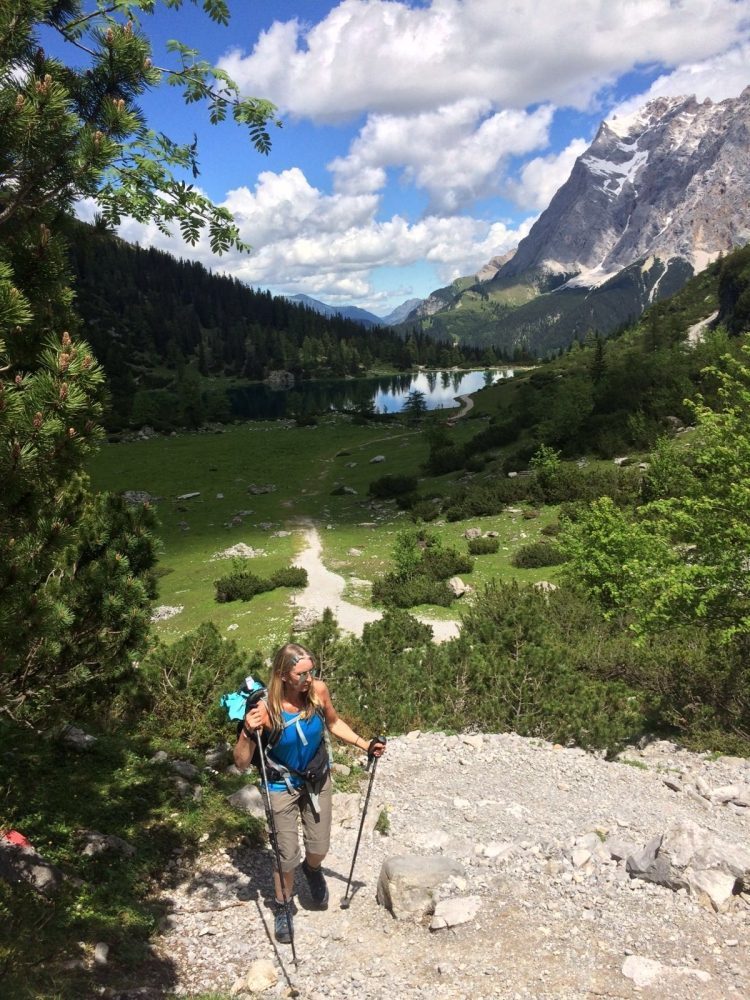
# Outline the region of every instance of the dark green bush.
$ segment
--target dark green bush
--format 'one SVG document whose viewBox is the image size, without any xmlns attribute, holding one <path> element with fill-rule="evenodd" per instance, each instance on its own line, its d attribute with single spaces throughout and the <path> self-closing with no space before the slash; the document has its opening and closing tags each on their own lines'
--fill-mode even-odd
<svg viewBox="0 0 750 1000">
<path fill-rule="evenodd" d="M 538 541 L 522 546 L 512 555 L 511 564 L 517 568 L 537 568 L 557 565 L 564 562 L 565 558 L 560 547 L 554 543 Z"/>
<path fill-rule="evenodd" d="M 417 478 L 413 476 L 403 475 L 386 475 L 371 482 L 368 489 L 368 493 L 375 498 L 386 499 L 399 497 L 405 494 L 414 493 L 417 487 Z"/>
<path fill-rule="evenodd" d="M 434 579 L 426 575 L 418 574 L 405 578 L 390 574 L 374 581 L 372 589 L 372 602 L 388 607 L 407 608 L 422 604 L 432 604 L 448 607 L 455 599 L 452 592 L 445 582 Z"/>
<path fill-rule="evenodd" d="M 216 595 L 216 600 L 221 603 L 237 600 L 249 600 L 257 594 L 271 589 L 268 582 L 249 571 L 235 571 L 215 581 Z"/>
<path fill-rule="evenodd" d="M 231 573 L 215 581 L 216 595 L 216 601 L 222 603 L 237 600 L 248 601 L 257 594 L 267 592 L 279 587 L 307 587 L 308 578 L 307 571 L 298 567 L 287 567 L 276 571 L 270 578 L 264 579 L 247 570 L 235 570 Z"/>
<path fill-rule="evenodd" d="M 380 620 L 363 625 L 362 644 L 383 651 L 387 650 L 393 654 L 402 652 L 406 648 L 421 646 L 431 643 L 433 634 L 431 627 L 420 622 L 406 611 L 399 608 L 386 610 Z"/>
<path fill-rule="evenodd" d="M 419 499 L 410 507 L 410 515 L 415 522 L 421 521 L 428 522 L 436 519 L 440 512 L 440 500 L 429 500 Z"/>
<path fill-rule="evenodd" d="M 560 533 L 561 528 L 559 521 L 557 522 L 552 522 L 544 526 L 541 530 L 541 534 L 550 537 L 557 537 Z"/>
<path fill-rule="evenodd" d="M 303 568 L 294 566 L 290 566 L 279 570 L 272 574 L 269 580 L 272 588 L 284 587 L 303 588 L 307 586 L 308 582 L 308 572 Z"/>
<path fill-rule="evenodd" d="M 522 478 L 501 478 L 489 483 L 485 482 L 470 486 L 458 494 L 445 510 L 446 520 L 455 521 L 500 513 L 507 505 L 525 500 L 529 490 L 530 479 Z"/>
<path fill-rule="evenodd" d="M 433 547 L 425 550 L 419 565 L 419 572 L 435 580 L 445 580 L 459 573 L 470 573 L 473 568 L 473 562 L 468 556 L 451 547 Z"/>
<path fill-rule="evenodd" d="M 172 644 L 159 643 L 140 663 L 143 707 L 139 720 L 147 729 L 156 746 L 170 744 L 185 748 L 199 749 L 214 746 L 219 738 L 235 736 L 228 728 L 224 711 L 219 707 L 218 700 L 221 695 L 236 689 L 245 675 L 251 672 L 246 656 L 233 640 L 224 639 L 213 623 L 206 623 Z"/>
<path fill-rule="evenodd" d="M 499 539 L 495 537 L 476 537 L 468 540 L 468 550 L 471 555 L 479 555 L 496 553 L 499 549 Z"/>
</svg>

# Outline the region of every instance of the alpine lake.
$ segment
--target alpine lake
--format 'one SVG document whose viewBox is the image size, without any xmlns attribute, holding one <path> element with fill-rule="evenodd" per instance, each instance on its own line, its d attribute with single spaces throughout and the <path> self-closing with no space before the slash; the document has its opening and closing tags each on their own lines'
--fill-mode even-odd
<svg viewBox="0 0 750 1000">
<path fill-rule="evenodd" d="M 371 406 L 377 414 L 400 413 L 411 392 L 422 392 L 427 410 L 450 409 L 459 405 L 457 398 L 477 391 L 504 379 L 513 377 L 513 368 L 495 368 L 479 370 L 435 370 L 376 377 L 303 381 L 288 388 L 274 388 L 264 383 L 232 387 L 228 390 L 233 418 L 244 420 L 271 420 L 329 412 L 354 412 Z"/>
</svg>

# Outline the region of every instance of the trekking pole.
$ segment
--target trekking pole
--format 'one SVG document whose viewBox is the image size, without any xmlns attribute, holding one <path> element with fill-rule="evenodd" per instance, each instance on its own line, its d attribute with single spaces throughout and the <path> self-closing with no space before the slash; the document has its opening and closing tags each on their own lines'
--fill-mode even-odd
<svg viewBox="0 0 750 1000">
<path fill-rule="evenodd" d="M 258 745 L 258 753 L 262 778 L 263 798 L 272 845 L 274 852 L 279 881 L 281 887 L 282 897 L 290 933 L 290 940 L 293 964 L 297 967 L 298 963 L 294 941 L 294 933 L 291 910 L 291 902 L 287 897 L 285 883 L 282 868 L 275 821 L 272 810 L 268 785 L 265 756 L 262 745 L 262 727 L 256 730 Z"/>
<path fill-rule="evenodd" d="M 349 892 L 365 820 L 376 770 L 377 764 L 379 758 L 373 755 L 368 761 L 367 770 L 372 766 L 358 834 L 356 842 L 344 898 L 341 901 L 340 905 L 341 909 L 348 909 L 350 905 Z M 385 742 L 385 739 L 378 739 L 378 742 Z"/>
</svg>

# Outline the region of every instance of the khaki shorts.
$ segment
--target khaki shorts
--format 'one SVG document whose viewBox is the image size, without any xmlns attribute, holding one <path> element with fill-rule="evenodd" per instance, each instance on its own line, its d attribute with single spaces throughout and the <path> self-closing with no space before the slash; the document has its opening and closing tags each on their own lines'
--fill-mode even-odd
<svg viewBox="0 0 750 1000">
<path fill-rule="evenodd" d="M 298 830 L 298 818 L 301 819 L 305 849 L 307 854 L 326 855 L 330 844 L 332 788 L 330 772 L 319 790 L 319 815 L 313 810 L 305 787 L 289 791 L 270 792 L 270 800 L 276 828 L 282 872 L 293 871 L 302 859 L 300 850 Z M 274 856 L 274 868 L 276 863 Z"/>
</svg>

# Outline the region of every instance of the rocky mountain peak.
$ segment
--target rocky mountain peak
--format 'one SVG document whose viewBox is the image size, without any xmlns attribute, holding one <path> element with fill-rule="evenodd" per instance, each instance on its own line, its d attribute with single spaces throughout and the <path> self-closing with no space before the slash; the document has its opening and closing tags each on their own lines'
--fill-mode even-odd
<svg viewBox="0 0 750 1000">
<path fill-rule="evenodd" d="M 637 260 L 656 255 L 662 259 L 681 258 L 698 272 L 717 256 L 750 239 L 750 87 L 737 98 L 700 104 L 694 96 L 655 98 L 634 114 L 603 121 L 591 146 L 576 162 L 570 176 L 500 273 L 502 277 L 522 275 L 530 271 L 556 275 L 580 285 L 596 286 Z"/>
</svg>

